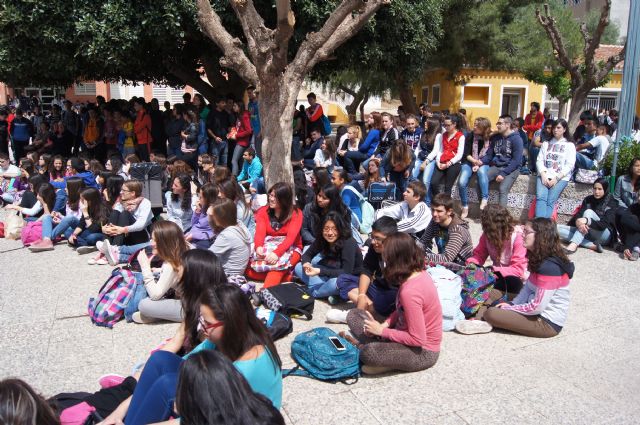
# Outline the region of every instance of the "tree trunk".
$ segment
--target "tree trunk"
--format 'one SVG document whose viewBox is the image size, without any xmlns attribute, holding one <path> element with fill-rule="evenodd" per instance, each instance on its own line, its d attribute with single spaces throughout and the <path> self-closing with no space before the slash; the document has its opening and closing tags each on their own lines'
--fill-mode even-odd
<svg viewBox="0 0 640 425">
<path fill-rule="evenodd" d="M 413 96 L 413 92 L 410 86 L 403 77 L 397 78 L 399 95 L 405 114 L 417 114 L 417 107 L 414 100 Z"/>
<path fill-rule="evenodd" d="M 586 103 L 587 97 L 590 90 L 581 88 L 574 91 L 571 103 L 571 107 L 569 113 L 568 125 L 570 130 L 572 133 L 579 124 L 579 120 L 580 115 L 584 110 Z"/>
<path fill-rule="evenodd" d="M 293 137 L 293 116 L 297 95 L 302 85 L 302 78 L 297 78 L 290 82 L 282 75 L 277 78 L 262 80 L 259 102 L 262 140 L 262 151 L 265 181 L 267 189 L 276 182 L 288 182 L 293 186 L 293 178 L 291 162 L 291 145 Z"/>
<path fill-rule="evenodd" d="M 361 121 L 363 124 L 367 124 L 365 122 L 365 117 L 364 110 L 365 106 L 369 99 L 369 95 L 367 94 L 360 105 L 359 109 L 360 111 Z"/>
<path fill-rule="evenodd" d="M 563 100 L 559 99 L 559 109 L 558 115 L 555 119 L 568 116 L 567 115 L 567 102 Z"/>
</svg>

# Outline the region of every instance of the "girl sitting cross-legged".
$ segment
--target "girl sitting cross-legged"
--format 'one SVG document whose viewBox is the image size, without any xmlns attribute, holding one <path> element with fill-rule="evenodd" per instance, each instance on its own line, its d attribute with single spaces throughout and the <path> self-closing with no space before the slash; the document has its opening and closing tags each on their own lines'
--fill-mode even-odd
<svg viewBox="0 0 640 425">
<path fill-rule="evenodd" d="M 209 207 L 215 203 L 218 198 L 218 187 L 213 183 L 204 183 L 198 190 L 198 199 L 194 207 L 192 219 L 191 218 L 192 225 L 190 231 L 185 235 L 186 240 L 197 248 L 204 249 L 208 249 L 214 241 L 216 233 L 210 225 L 207 213 Z"/>
</svg>

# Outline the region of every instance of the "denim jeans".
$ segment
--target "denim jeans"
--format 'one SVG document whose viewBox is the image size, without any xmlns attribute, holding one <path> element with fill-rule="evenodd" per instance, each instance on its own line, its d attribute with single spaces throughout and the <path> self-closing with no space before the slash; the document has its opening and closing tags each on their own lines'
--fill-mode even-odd
<svg viewBox="0 0 640 425">
<path fill-rule="evenodd" d="M 499 184 L 499 204 L 506 207 L 508 202 L 508 195 L 513 185 L 518 177 L 520 173 L 518 168 L 510 174 L 504 177 L 504 178 Z M 500 175 L 501 169 L 497 167 L 493 166 L 483 165 L 479 171 L 479 175 L 482 174 L 486 174 L 487 182 L 494 180 Z M 488 188 L 488 182 L 487 185 Z"/>
<path fill-rule="evenodd" d="M 62 213 L 66 213 L 67 195 L 65 189 L 60 189 L 55 192 L 57 193 L 56 194 L 55 201 L 53 210 Z"/>
<path fill-rule="evenodd" d="M 422 172 L 422 180 L 425 185 L 427 189 L 426 201 L 427 205 L 430 205 L 431 199 L 431 191 L 430 184 L 431 180 L 435 167 L 435 161 L 431 161 L 425 168 Z M 412 176 L 414 179 L 418 179 L 421 173 L 420 168 L 424 161 L 416 158 L 415 164 Z"/>
<path fill-rule="evenodd" d="M 181 146 L 175 147 L 176 148 L 169 146 L 168 149 L 169 156 L 174 156 L 178 159 L 181 159 L 183 155 L 181 148 Z"/>
<path fill-rule="evenodd" d="M 468 207 L 468 198 L 467 189 L 471 178 L 473 174 L 472 166 L 464 162 L 461 167 L 461 171 L 459 175 L 458 184 L 458 190 L 462 206 L 464 207 Z M 489 195 L 489 180 L 486 171 L 481 168 L 476 172 L 479 200 L 482 199 L 487 200 Z"/>
<path fill-rule="evenodd" d="M 125 308 L 124 312 L 125 318 L 127 322 L 131 322 L 133 314 L 138 311 L 138 305 L 143 299 L 149 297 L 145 288 L 142 273 L 138 272 L 133 272 L 136 281 L 133 294 Z"/>
<path fill-rule="evenodd" d="M 563 180 L 558 181 L 553 187 L 549 188 L 543 185 L 540 178 L 536 178 L 536 198 L 535 217 L 551 218 L 556 203 L 568 183 L 567 181 Z"/>
<path fill-rule="evenodd" d="M 95 246 L 98 241 L 102 241 L 105 239 L 105 235 L 103 233 L 99 232 L 94 233 L 90 231 L 85 229 L 76 237 L 76 241 L 75 245 L 76 247 L 85 246 Z"/>
<path fill-rule="evenodd" d="M 349 151 L 344 155 L 343 160 L 344 167 L 349 174 L 355 174 L 359 173 L 359 170 L 361 163 L 369 158 L 366 154 L 358 151 Z M 365 170 L 367 169 L 365 166 Z"/>
<path fill-rule="evenodd" d="M 249 186 L 255 189 L 256 189 L 256 193 L 261 194 L 266 194 L 266 189 L 264 179 L 263 177 L 256 178 Z"/>
<path fill-rule="evenodd" d="M 530 161 L 529 169 L 533 172 L 537 172 L 537 168 L 536 164 L 538 155 L 540 150 L 540 147 L 535 147 L 531 141 L 529 149 L 529 163 Z"/>
<path fill-rule="evenodd" d="M 325 298 L 332 295 L 338 295 L 339 291 L 337 287 L 337 278 L 332 278 L 320 275 L 308 277 L 304 271 L 300 261 L 295 267 L 294 272 L 308 287 L 312 296 L 315 298 Z"/>
<path fill-rule="evenodd" d="M 42 238 L 54 239 L 64 234 L 67 239 L 75 229 L 79 223 L 79 219 L 73 216 L 67 216 L 63 217 L 59 223 L 53 228 L 53 220 L 51 216 L 47 214 L 42 216 Z"/>
<path fill-rule="evenodd" d="M 151 242 L 147 242 L 128 246 L 124 245 L 118 247 L 119 255 L 118 259 L 120 263 L 124 263 L 128 261 L 130 256 L 141 249 L 145 248 L 151 244 Z"/>
<path fill-rule="evenodd" d="M 223 140 L 222 142 L 217 142 L 212 140 L 210 145 L 211 147 L 211 154 L 218 158 L 217 163 L 219 165 L 227 166 L 228 153 L 228 149 L 227 142 Z"/>
<path fill-rule="evenodd" d="M 241 145 L 236 144 L 236 145 L 233 152 L 232 161 L 232 175 L 234 176 L 238 176 L 239 172 L 239 163 L 242 159 L 243 154 L 247 147 L 239 146 Z"/>
<path fill-rule="evenodd" d="M 594 168 L 595 164 L 595 162 L 591 159 L 585 155 L 579 152 L 577 152 L 576 156 L 575 169 L 583 169 L 590 170 Z"/>
<path fill-rule="evenodd" d="M 173 405 L 176 395 L 179 368 L 184 360 L 175 354 L 165 351 L 155 351 L 149 358 L 144 367 L 133 394 L 125 420 L 127 425 L 143 425 L 167 420 L 173 413 Z"/>
<path fill-rule="evenodd" d="M 566 225 L 558 225 L 557 227 L 560 238 L 563 240 L 571 242 L 586 248 L 593 248 L 597 242 L 597 244 L 605 244 L 610 240 L 611 234 L 609 229 L 605 229 L 601 231 L 591 229 L 585 236 L 575 227 Z M 583 214 L 583 218 L 589 218 L 593 221 L 600 221 L 599 216 L 592 210 L 588 209 Z"/>
</svg>

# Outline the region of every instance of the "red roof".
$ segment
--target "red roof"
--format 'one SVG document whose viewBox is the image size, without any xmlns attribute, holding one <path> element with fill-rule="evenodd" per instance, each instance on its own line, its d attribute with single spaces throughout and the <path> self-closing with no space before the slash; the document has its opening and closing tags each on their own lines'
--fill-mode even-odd
<svg viewBox="0 0 640 425">
<path fill-rule="evenodd" d="M 619 45 L 601 45 L 595 50 L 595 59 L 596 63 L 601 61 L 605 61 L 609 59 L 609 57 L 613 56 L 617 54 L 622 50 L 623 46 Z M 618 71 L 622 71 L 624 64 L 624 59 L 615 66 L 614 70 Z"/>
</svg>

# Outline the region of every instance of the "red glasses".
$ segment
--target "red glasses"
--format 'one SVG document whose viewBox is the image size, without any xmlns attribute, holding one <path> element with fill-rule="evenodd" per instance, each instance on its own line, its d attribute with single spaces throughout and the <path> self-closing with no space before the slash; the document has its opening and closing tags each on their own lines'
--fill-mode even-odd
<svg viewBox="0 0 640 425">
<path fill-rule="evenodd" d="M 198 320 L 204 332 L 208 333 L 210 331 L 217 328 L 222 326 L 224 322 L 220 321 L 211 324 L 206 322 L 202 316 L 200 316 Z"/>
</svg>

